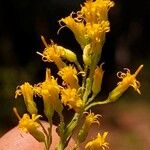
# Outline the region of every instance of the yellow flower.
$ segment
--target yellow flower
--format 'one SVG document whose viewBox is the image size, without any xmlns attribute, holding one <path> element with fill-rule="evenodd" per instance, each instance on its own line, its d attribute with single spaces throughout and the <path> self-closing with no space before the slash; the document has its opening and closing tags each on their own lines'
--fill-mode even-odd
<svg viewBox="0 0 150 150">
<path fill-rule="evenodd" d="M 78 18 L 73 18 L 73 14 L 70 14 L 70 16 L 63 18 L 59 21 L 60 25 L 62 26 L 61 28 L 65 26 L 67 26 L 73 33 L 78 43 L 80 44 L 81 48 L 85 48 L 83 47 L 87 44 L 87 40 L 88 40 L 86 36 L 85 37 L 86 32 L 85 27 L 83 21 L 80 21 L 76 19 Z M 62 25 L 62 21 L 63 23 L 66 25 Z"/>
<path fill-rule="evenodd" d="M 102 116 L 98 114 L 95 115 L 94 113 L 91 113 L 91 111 L 88 113 L 86 112 L 87 115 L 84 122 L 82 127 L 80 131 L 79 130 L 78 138 L 78 142 L 81 143 L 84 141 L 85 141 L 85 140 L 88 135 L 90 128 L 92 124 L 97 123 L 99 125 L 98 117 Z"/>
<path fill-rule="evenodd" d="M 86 127 L 87 128 L 88 128 L 94 123 L 95 123 L 99 124 L 98 117 L 102 116 L 98 114 L 96 114 L 96 115 L 90 111 L 91 112 L 87 113 L 89 115 L 87 115 L 84 123 Z"/>
<path fill-rule="evenodd" d="M 96 66 L 98 67 L 95 69 L 93 80 L 92 90 L 95 95 L 99 93 L 101 90 L 102 79 L 103 77 L 104 72 L 102 68 L 103 63 L 102 65 L 101 63 L 100 67 Z"/>
<path fill-rule="evenodd" d="M 93 43 L 93 46 L 90 47 L 95 51 L 97 51 L 100 49 L 100 45 L 102 47 L 104 40 L 106 31 L 107 32 L 109 32 L 110 29 L 108 19 L 108 12 L 110 8 L 114 6 L 114 2 L 113 2 L 109 0 L 97 0 L 95 1 L 91 0 L 87 0 L 84 5 L 85 6 L 81 6 L 81 11 L 79 11 L 75 14 L 76 13 L 73 13 L 69 16 L 60 20 L 60 25 L 63 21 L 65 27 L 66 25 L 74 34 L 77 41 L 80 45 L 83 51 L 86 45 Z M 62 24 L 62 26 L 61 28 L 64 26 Z M 94 44 L 96 43 L 97 45 Z M 74 18 L 73 16 L 74 14 Z"/>
<path fill-rule="evenodd" d="M 65 64 L 61 59 L 61 52 L 57 45 L 55 44 L 51 41 L 51 45 L 48 45 L 45 40 L 43 36 L 41 36 L 41 38 L 46 48 L 44 49 L 43 53 L 38 52 L 36 53 L 42 56 L 42 60 L 46 62 L 53 62 L 57 65 L 58 69 L 60 69 L 64 67 L 65 65 Z"/>
<path fill-rule="evenodd" d="M 40 123 L 39 125 L 38 121 L 41 116 L 42 115 L 38 115 L 32 114 L 32 115 L 31 119 L 30 116 L 28 114 L 24 114 L 23 116 L 19 121 L 19 123 L 18 128 L 23 131 L 27 133 L 30 133 L 34 138 L 40 142 L 44 142 L 45 141 L 45 137 L 43 133 L 37 129 L 40 127 Z"/>
<path fill-rule="evenodd" d="M 20 119 L 18 127 L 20 127 L 18 128 L 25 132 L 30 132 L 31 130 L 35 130 L 41 126 L 39 125 L 41 124 L 37 123 L 37 121 L 41 116 L 42 115 L 38 115 L 32 114 L 32 118 L 29 118 L 31 117 L 27 114 L 24 114 L 22 118 Z"/>
<path fill-rule="evenodd" d="M 111 92 L 110 93 L 108 98 L 110 101 L 114 101 L 118 99 L 129 87 L 130 86 L 132 86 L 135 90 L 136 91 L 140 94 L 141 94 L 140 89 L 139 91 L 140 86 L 140 82 L 136 80 L 136 77 L 139 73 L 143 67 L 143 65 L 140 65 L 139 67 L 133 75 L 131 73 L 130 75 L 130 70 L 126 68 L 123 70 L 126 70 L 126 73 L 120 72 L 117 73 L 117 76 L 121 79 L 123 80 L 117 84 L 119 85 Z"/>
<path fill-rule="evenodd" d="M 86 0 L 85 4 L 84 2 L 84 7 L 83 5 L 80 12 L 80 16 L 81 14 L 84 18 L 86 22 L 93 23 L 99 23 L 99 22 L 108 20 L 108 12 L 110 8 L 114 6 L 114 2 L 109 0 L 94 0 L 96 1 L 90 0 Z"/>
<path fill-rule="evenodd" d="M 24 101 L 28 111 L 30 114 L 37 114 L 37 111 L 36 104 L 33 99 L 33 93 L 34 95 L 33 88 L 28 82 L 26 82 L 22 85 L 17 87 L 16 94 L 15 92 L 15 97 L 16 99 L 19 95 L 23 95 Z"/>
<path fill-rule="evenodd" d="M 75 88 L 71 89 L 72 88 L 65 88 L 67 89 L 63 88 L 61 91 L 61 99 L 62 103 L 66 106 L 66 105 L 69 106 L 70 109 L 73 109 L 77 112 L 79 112 L 83 105 L 83 101 L 81 100 L 80 96 Z"/>
<path fill-rule="evenodd" d="M 58 73 L 58 75 L 60 75 L 66 84 L 70 86 L 71 88 L 75 88 L 78 89 L 79 87 L 78 81 L 77 72 L 76 68 L 70 65 L 68 66 L 67 66 L 61 69 Z"/>
<path fill-rule="evenodd" d="M 44 106 L 44 110 L 45 114 L 48 118 L 51 118 L 53 114 L 53 109 L 59 113 L 61 113 L 63 108 L 62 107 L 61 100 L 60 102 L 59 96 L 60 88 L 57 82 L 57 79 L 56 81 L 52 75 L 51 77 L 50 69 L 46 69 L 46 78 L 44 82 L 38 84 L 34 87 L 35 93 L 36 93 L 41 96 L 43 97 Z"/>
<path fill-rule="evenodd" d="M 108 12 L 110 8 L 114 6 L 114 2 L 113 2 L 109 0 L 86 0 L 86 1 L 82 7 L 81 5 L 81 10 L 76 13 L 73 13 L 69 16 L 65 18 L 63 18 L 58 22 L 62 23 L 62 21 L 65 25 L 63 26 L 67 26 L 73 33 L 74 34 L 77 41 L 80 45 L 83 51 L 83 60 L 85 65 L 88 66 L 92 66 L 93 64 L 95 62 L 98 62 L 100 58 L 101 54 L 102 47 L 105 41 L 105 37 L 106 33 L 110 31 L 110 24 L 108 20 Z M 61 29 L 63 27 L 62 25 Z M 95 60 L 94 62 L 92 60 Z"/>
<path fill-rule="evenodd" d="M 104 41 L 104 39 L 105 33 L 110 31 L 110 26 L 108 21 L 102 21 L 101 23 L 97 24 L 94 23 L 94 24 L 87 23 L 86 26 L 87 32 L 88 30 L 87 35 L 91 42 L 92 41 L 96 43 L 101 43 L 99 42 Z"/>
<path fill-rule="evenodd" d="M 87 31 L 86 36 L 87 36 L 89 40 L 89 44 L 86 45 L 83 50 L 83 58 L 84 64 L 88 66 L 92 66 L 94 61 L 97 62 L 99 61 L 102 49 L 103 44 L 104 44 L 106 32 L 109 32 L 110 30 L 109 21 L 102 21 L 102 22 L 98 24 L 92 23 L 94 24 L 88 23 L 86 24 L 85 27 Z"/>
<path fill-rule="evenodd" d="M 109 145 L 108 147 L 109 143 L 105 141 L 106 139 L 107 134 L 108 136 L 108 132 L 104 132 L 102 136 L 99 132 L 96 138 L 91 141 L 90 141 L 86 144 L 85 149 L 90 150 L 102 150 L 100 149 L 105 150 L 105 148 L 108 148 L 109 150 Z"/>
</svg>

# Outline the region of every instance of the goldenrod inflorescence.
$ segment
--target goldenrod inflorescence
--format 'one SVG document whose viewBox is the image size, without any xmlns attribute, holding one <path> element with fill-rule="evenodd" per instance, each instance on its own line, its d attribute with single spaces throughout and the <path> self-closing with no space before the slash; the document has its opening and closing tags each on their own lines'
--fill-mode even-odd
<svg viewBox="0 0 150 150">
<path fill-rule="evenodd" d="M 68 27 L 73 33 L 82 51 L 82 55 L 83 63 L 81 64 L 73 51 L 56 44 L 51 39 L 50 43 L 46 42 L 43 36 L 40 36 L 45 47 L 43 52 L 37 52 L 42 58 L 44 62 L 54 63 L 58 68 L 57 77 L 53 77 L 53 71 L 46 67 L 46 75 L 44 81 L 31 85 L 27 82 L 17 87 L 15 98 L 22 95 L 29 114 L 25 113 L 22 118 L 15 112 L 19 120 L 19 125 L 17 126 L 26 132 L 28 132 L 40 142 L 45 142 L 45 150 L 49 150 L 53 136 L 52 138 L 51 132 L 53 123 L 52 119 L 55 111 L 57 112 L 60 118 L 60 122 L 57 128 L 58 134 L 60 137 L 59 143 L 56 147 L 57 150 L 64 150 L 69 142 L 77 126 L 81 124 L 78 131 L 76 131 L 76 136 L 74 150 L 78 149 L 80 146 L 86 139 L 91 126 L 95 123 L 99 125 L 99 118 L 101 115 L 88 111 L 93 106 L 105 104 L 116 101 L 131 85 L 140 95 L 140 89 L 139 91 L 140 83 L 135 79 L 143 67 L 142 64 L 132 76 L 129 69 L 123 69 L 127 72 L 118 72 L 117 75 L 122 81 L 118 83 L 117 87 L 110 92 L 107 99 L 102 101 L 94 101 L 95 98 L 100 91 L 104 74 L 103 67 L 104 63 L 99 64 L 101 57 L 102 48 L 105 41 L 106 35 L 110 30 L 110 23 L 108 19 L 108 13 L 110 8 L 114 6 L 114 2 L 110 0 L 86 0 L 79 11 L 73 12 L 68 16 L 59 20 L 61 27 L 58 32 L 64 27 Z M 90 141 L 85 145 L 85 149 L 90 150 L 97 150 L 109 148 L 106 139 L 108 132 L 104 132 L 102 136 L 99 132 L 96 138 Z M 40 97 L 42 99 L 44 107 L 44 114 L 47 118 L 49 125 L 48 130 L 44 129 L 40 120 L 41 115 L 38 114 L 38 109 L 35 102 L 36 97 Z M 65 108 L 74 110 L 74 115 L 70 121 L 66 123 L 62 112 Z M 43 128 L 43 132 L 39 131 L 39 127 Z"/>
</svg>

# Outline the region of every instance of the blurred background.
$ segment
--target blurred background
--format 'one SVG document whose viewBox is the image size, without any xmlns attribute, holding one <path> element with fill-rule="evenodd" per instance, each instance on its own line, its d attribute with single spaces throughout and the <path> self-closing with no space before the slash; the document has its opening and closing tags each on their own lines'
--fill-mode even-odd
<svg viewBox="0 0 150 150">
<path fill-rule="evenodd" d="M 140 64 L 144 64 L 144 68 L 137 78 L 141 83 L 141 95 L 139 95 L 131 88 L 115 103 L 94 108 L 93 111 L 99 113 L 103 116 L 100 131 L 106 130 L 110 132 L 109 139 L 111 149 L 120 150 L 148 150 L 150 146 L 150 139 L 149 135 L 150 127 L 150 97 L 149 93 L 150 85 L 150 40 L 149 36 L 150 32 L 150 0 L 141 1 L 133 0 L 131 1 L 121 0 L 114 2 L 116 3 L 115 7 L 111 9 L 109 15 L 111 26 L 111 30 L 107 35 L 105 44 L 103 50 L 101 62 L 105 62 L 104 68 L 105 70 L 105 74 L 103 82 L 102 91 L 97 98 L 97 100 L 102 100 L 107 97 L 107 94 L 115 87 L 118 80 L 116 76 L 116 73 L 124 68 L 130 68 L 132 73 L 135 71 Z M 14 98 L 16 87 L 27 81 L 33 84 L 44 80 L 45 72 L 45 67 L 50 66 L 55 69 L 55 66 L 43 63 L 40 56 L 36 55 L 36 51 L 43 51 L 44 47 L 39 36 L 43 35 L 48 42 L 51 38 L 56 43 L 74 51 L 78 54 L 79 60 L 81 60 L 81 52 L 80 47 L 74 38 L 72 32 L 65 28 L 60 31 L 59 35 L 56 34 L 59 28 L 58 20 L 69 15 L 72 11 L 76 11 L 80 9 L 80 4 L 84 2 L 83 0 L 38 0 L 34 1 L 28 0 L 11 0 L 7 1 L 1 0 L 0 3 L 0 135 L 2 135 L 13 127 L 17 125 L 17 120 L 12 110 L 15 105 L 21 114 L 26 111 L 24 105 L 22 96 L 15 100 Z M 57 123 L 57 117 L 53 119 Z"/>
</svg>

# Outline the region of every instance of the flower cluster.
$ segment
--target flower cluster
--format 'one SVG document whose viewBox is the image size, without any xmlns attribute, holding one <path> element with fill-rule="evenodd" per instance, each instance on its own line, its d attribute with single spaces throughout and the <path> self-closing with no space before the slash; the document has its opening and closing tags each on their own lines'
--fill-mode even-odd
<svg viewBox="0 0 150 150">
<path fill-rule="evenodd" d="M 59 150 L 64 150 L 75 131 L 76 131 L 76 143 L 74 150 L 79 148 L 80 144 L 84 142 L 93 123 L 99 124 L 99 117 L 102 115 L 96 114 L 96 115 L 92 112 L 87 112 L 90 108 L 96 105 L 105 104 L 116 101 L 131 85 L 140 95 L 140 89 L 139 91 L 140 83 L 135 79 L 143 67 L 142 64 L 132 76 L 129 69 L 125 69 L 126 73 L 118 72 L 117 75 L 122 81 L 118 83 L 117 87 L 110 92 L 107 99 L 103 101 L 99 101 L 95 102 L 94 99 L 101 90 L 102 81 L 104 76 L 103 63 L 99 64 L 101 57 L 102 48 L 105 41 L 106 33 L 110 31 L 110 23 L 108 19 L 108 13 L 110 8 L 114 6 L 114 2 L 110 0 L 86 0 L 77 13 L 73 12 L 68 16 L 59 20 L 61 27 L 59 30 L 66 26 L 72 31 L 76 39 L 82 50 L 82 54 L 83 64 L 80 63 L 75 53 L 71 50 L 56 44 L 51 40 L 50 42 L 46 42 L 45 38 L 41 35 L 41 39 L 45 47 L 43 52 L 37 52 L 42 58 L 44 62 L 54 63 L 57 67 L 57 76 L 54 77 L 50 69 L 46 68 L 46 75 L 44 81 L 32 85 L 27 82 L 17 87 L 15 98 L 21 95 L 23 96 L 26 107 L 29 114 L 24 114 L 22 118 L 16 113 L 19 120 L 19 127 L 24 131 L 29 133 L 40 142 L 44 142 L 45 146 L 45 150 L 49 150 L 52 139 L 52 129 L 54 112 L 57 112 L 60 118 L 59 124 L 57 128 L 57 132 L 60 137 L 60 141 L 56 149 Z M 85 149 L 90 150 L 98 150 L 108 148 L 108 142 L 105 141 L 108 132 L 104 132 L 103 136 L 99 132 L 97 137 L 85 145 Z M 35 102 L 36 97 L 40 97 L 43 102 L 44 109 L 44 113 L 49 123 L 49 128 L 46 130 L 39 119 L 42 116 L 38 114 L 38 109 Z M 73 110 L 74 115 L 70 121 L 66 125 L 62 110 L 66 107 Z M 39 131 L 39 127 L 43 128 L 43 132 Z M 78 131 L 74 130 L 80 124 Z"/>
<path fill-rule="evenodd" d="M 81 10 L 76 13 L 71 13 L 70 16 L 63 18 L 58 22 L 63 26 L 61 27 L 66 26 L 74 33 L 74 34 L 77 41 L 80 45 L 83 51 L 83 60 L 86 65 L 92 65 L 90 60 L 88 59 L 91 58 L 96 54 L 99 55 L 101 54 L 101 49 L 104 43 L 105 39 L 105 34 L 110 31 L 110 24 L 108 20 L 108 12 L 110 8 L 114 6 L 114 2 L 113 2 L 109 0 L 95 0 L 97 1 L 90 0 L 86 0 L 86 1 L 82 7 L 81 5 Z M 98 57 L 97 59 L 97 63 L 99 61 Z"/>
</svg>

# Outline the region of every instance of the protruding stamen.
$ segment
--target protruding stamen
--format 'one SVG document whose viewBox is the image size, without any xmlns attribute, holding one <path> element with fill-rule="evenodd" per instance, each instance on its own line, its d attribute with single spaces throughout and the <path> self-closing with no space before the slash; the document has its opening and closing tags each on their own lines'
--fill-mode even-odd
<svg viewBox="0 0 150 150">
<path fill-rule="evenodd" d="M 142 69 L 144 65 L 140 65 L 134 74 L 135 78 L 137 76 Z"/>
<path fill-rule="evenodd" d="M 47 68 L 46 71 L 46 81 L 50 80 L 51 78 L 51 70 Z"/>
<path fill-rule="evenodd" d="M 41 36 L 41 39 L 43 43 L 45 46 L 46 47 L 48 47 L 48 45 L 44 37 L 45 36 Z"/>
<path fill-rule="evenodd" d="M 15 106 L 14 108 L 13 106 L 13 110 L 18 119 L 21 120 L 21 118 Z"/>
<path fill-rule="evenodd" d="M 37 51 L 36 53 L 41 56 L 43 57 L 43 54 Z"/>
</svg>

